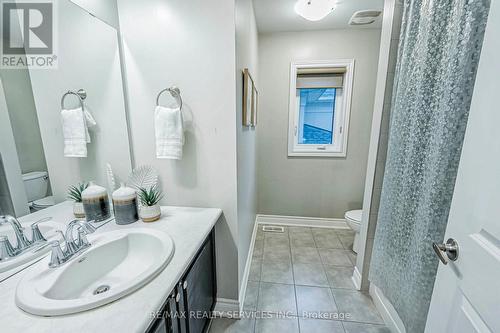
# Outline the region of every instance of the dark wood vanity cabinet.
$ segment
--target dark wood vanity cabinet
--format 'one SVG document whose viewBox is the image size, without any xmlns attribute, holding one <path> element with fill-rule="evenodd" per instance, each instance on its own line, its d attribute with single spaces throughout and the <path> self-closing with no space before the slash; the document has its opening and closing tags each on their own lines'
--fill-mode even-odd
<svg viewBox="0 0 500 333">
<path fill-rule="evenodd" d="M 151 324 L 146 333 L 199 333 L 206 332 L 209 326 L 210 319 L 216 298 L 215 243 L 215 237 L 213 229 L 199 250 L 183 276 L 165 302 L 163 307 L 156 318 Z"/>
</svg>

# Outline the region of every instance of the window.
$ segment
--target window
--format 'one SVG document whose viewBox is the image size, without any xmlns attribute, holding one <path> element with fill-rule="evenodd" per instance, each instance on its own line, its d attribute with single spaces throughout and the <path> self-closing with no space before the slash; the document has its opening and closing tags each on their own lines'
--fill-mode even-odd
<svg viewBox="0 0 500 333">
<path fill-rule="evenodd" d="M 316 156 L 345 157 L 347 148 L 347 137 L 353 76 L 354 60 L 339 60 L 324 62 L 295 62 L 291 64 L 289 119 L 289 133 L 288 156 Z"/>
</svg>

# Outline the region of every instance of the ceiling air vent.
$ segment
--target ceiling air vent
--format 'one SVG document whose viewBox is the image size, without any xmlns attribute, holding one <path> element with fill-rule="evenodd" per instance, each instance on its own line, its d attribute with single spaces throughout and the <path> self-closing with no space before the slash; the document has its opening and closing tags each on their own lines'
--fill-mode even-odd
<svg viewBox="0 0 500 333">
<path fill-rule="evenodd" d="M 367 25 L 372 23 L 375 22 L 376 18 L 381 15 L 381 11 L 377 10 L 361 10 L 363 11 L 358 11 L 353 14 L 349 21 L 349 25 Z"/>
</svg>

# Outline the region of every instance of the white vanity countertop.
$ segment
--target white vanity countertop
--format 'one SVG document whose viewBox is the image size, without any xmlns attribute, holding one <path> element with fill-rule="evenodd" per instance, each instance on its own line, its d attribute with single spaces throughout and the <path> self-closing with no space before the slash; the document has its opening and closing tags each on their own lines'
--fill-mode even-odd
<svg viewBox="0 0 500 333">
<path fill-rule="evenodd" d="M 158 311 L 169 294 L 184 272 L 222 213 L 221 209 L 209 208 L 167 207 L 162 207 L 162 218 L 158 221 L 151 223 L 136 222 L 125 226 L 118 226 L 113 220 L 96 231 L 103 232 L 127 228 L 145 228 L 161 230 L 169 234 L 175 243 L 175 252 L 170 262 L 164 270 L 149 283 L 137 291 L 116 301 L 92 310 L 70 315 L 51 317 L 34 316 L 23 311 L 15 305 L 15 294 L 17 285 L 24 274 L 30 267 L 0 283 L 0 329 L 2 333 L 33 332 L 33 333 L 84 332 L 144 332 L 152 320 L 154 312 Z M 53 207 L 29 215 L 20 220 L 36 220 L 50 215 L 55 221 L 67 223 L 72 219 L 72 202 L 65 202 Z"/>
</svg>

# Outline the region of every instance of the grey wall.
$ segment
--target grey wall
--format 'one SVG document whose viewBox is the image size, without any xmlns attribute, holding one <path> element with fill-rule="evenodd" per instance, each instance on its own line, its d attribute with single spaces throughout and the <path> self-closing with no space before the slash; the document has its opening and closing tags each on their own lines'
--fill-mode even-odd
<svg viewBox="0 0 500 333">
<path fill-rule="evenodd" d="M 233 0 L 151 0 L 146 2 L 133 0 L 118 0 L 120 28 L 123 38 L 123 46 L 128 90 L 132 145 L 136 163 L 152 165 L 158 170 L 165 190 L 165 197 L 161 204 L 187 206 L 218 207 L 223 209 L 224 217 L 217 225 L 217 274 L 220 298 L 238 299 L 238 268 L 237 178 L 235 90 L 235 5 Z M 159 91 L 174 84 L 180 88 L 186 127 L 183 159 L 179 161 L 157 159 L 155 151 L 154 125 L 154 110 L 156 97 Z M 165 94 L 162 103 L 167 104 L 175 101 Z"/>
<path fill-rule="evenodd" d="M 235 16 L 236 28 L 236 112 L 237 156 L 237 182 L 238 228 L 238 263 L 240 282 L 241 283 L 249 250 L 257 209 L 256 147 L 256 132 L 258 128 L 251 128 L 242 126 L 243 85 L 242 70 L 248 67 L 258 89 L 258 36 L 252 0 L 236 0 Z"/>
<path fill-rule="evenodd" d="M 5 69 L 0 72 L 1 79 L 4 83 L 4 89 L 7 106 L 10 118 L 20 165 L 22 173 L 37 171 L 47 171 L 47 167 L 42 142 L 37 115 L 32 89 L 30 77 L 28 69 Z"/>
<path fill-rule="evenodd" d="M 11 215 L 16 216 L 8 185 L 6 173 L 3 163 L 2 155 L 0 152 L 0 215 Z"/>
<path fill-rule="evenodd" d="M 259 35 L 259 68 L 260 98 L 258 152 L 258 213 L 269 214 L 340 218 L 348 209 L 359 209 L 362 204 L 376 78 L 380 35 L 380 29 L 350 29 L 325 31 L 264 34 Z M 329 60 L 338 58 L 355 58 L 354 85 L 349 130 L 347 158 L 339 158 L 287 157 L 288 108 L 289 96 L 289 74 L 290 62 L 296 60 Z"/>
<path fill-rule="evenodd" d="M 29 213 L 28 202 L 21 176 L 21 168 L 19 164 L 15 142 L 4 92 L 3 80 L 0 80 L 0 161 L 1 165 L 0 176 L 0 203 L 1 209 L 4 213 L 13 214 L 19 217 Z"/>
</svg>

